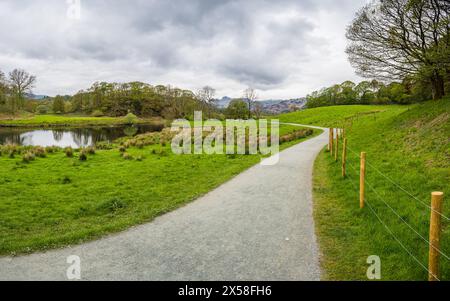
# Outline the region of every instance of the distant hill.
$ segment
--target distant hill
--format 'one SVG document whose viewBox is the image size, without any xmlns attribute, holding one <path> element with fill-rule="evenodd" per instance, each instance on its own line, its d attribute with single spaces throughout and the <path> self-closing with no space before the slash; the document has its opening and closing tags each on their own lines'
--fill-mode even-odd
<svg viewBox="0 0 450 301">
<path fill-rule="evenodd" d="M 49 98 L 49 96 L 45 95 L 36 95 L 31 93 L 27 93 L 26 96 L 28 99 L 37 100 L 43 100 L 47 98 Z"/>
<path fill-rule="evenodd" d="M 258 101 L 262 106 L 265 113 L 271 114 L 275 114 L 286 113 L 296 111 L 304 108 L 307 102 L 306 98 L 299 98 L 297 99 L 293 99 L 285 100 L 281 99 L 275 100 L 277 99 L 264 100 Z M 218 108 L 227 108 L 230 103 L 233 99 L 226 96 L 222 98 L 215 101 L 215 103 Z"/>
</svg>

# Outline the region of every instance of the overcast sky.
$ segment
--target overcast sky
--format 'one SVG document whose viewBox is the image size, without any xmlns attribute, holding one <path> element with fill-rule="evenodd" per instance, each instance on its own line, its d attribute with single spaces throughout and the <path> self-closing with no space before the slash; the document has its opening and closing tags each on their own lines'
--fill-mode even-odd
<svg viewBox="0 0 450 301">
<path fill-rule="evenodd" d="M 260 99 L 297 98 L 323 87 L 349 79 L 359 81 L 348 61 L 345 52 L 345 30 L 357 10 L 368 0 L 144 0 L 80 0 L 81 8 L 78 19 L 76 7 L 69 4 L 78 0 L 0 0 L 0 70 L 6 73 L 15 68 L 22 68 L 37 76 L 38 81 L 34 90 L 35 94 L 72 94 L 91 85 L 94 81 L 141 81 L 153 84 L 169 84 L 194 91 L 208 84 L 217 90 L 217 96 L 239 97 L 247 86 L 256 88 Z"/>
</svg>

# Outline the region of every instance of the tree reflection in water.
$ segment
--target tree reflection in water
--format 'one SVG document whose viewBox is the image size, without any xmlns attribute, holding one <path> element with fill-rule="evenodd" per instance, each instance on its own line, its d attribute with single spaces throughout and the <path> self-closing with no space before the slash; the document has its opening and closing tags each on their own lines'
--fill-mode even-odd
<svg viewBox="0 0 450 301">
<path fill-rule="evenodd" d="M 138 126 L 98 127 L 93 128 L 49 129 L 30 130 L 18 128 L 0 128 L 0 144 L 32 145 L 49 146 L 56 146 L 65 147 L 69 146 L 78 148 L 95 145 L 96 143 L 101 141 L 110 142 L 125 136 L 133 136 L 148 132 L 153 132 L 162 130 L 162 127 L 158 125 L 136 125 Z"/>
</svg>

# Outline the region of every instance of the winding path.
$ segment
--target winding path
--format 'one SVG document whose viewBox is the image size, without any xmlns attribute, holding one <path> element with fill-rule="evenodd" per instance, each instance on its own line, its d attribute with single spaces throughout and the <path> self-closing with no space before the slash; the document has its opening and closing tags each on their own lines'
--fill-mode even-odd
<svg viewBox="0 0 450 301">
<path fill-rule="evenodd" d="M 79 246 L 13 258 L 7 257 L 0 258 L 0 280 L 66 280 L 66 271 L 69 266 L 66 262 L 68 255 L 78 255 L 81 259 L 81 280 L 280 280 L 320 280 L 319 258 L 312 214 L 312 172 L 314 159 L 327 142 L 328 135 L 326 130 L 320 135 L 281 152 L 279 164 L 272 166 L 256 165 L 199 199 L 179 209 L 162 216 L 147 224 L 135 227 L 127 231 Z"/>
</svg>

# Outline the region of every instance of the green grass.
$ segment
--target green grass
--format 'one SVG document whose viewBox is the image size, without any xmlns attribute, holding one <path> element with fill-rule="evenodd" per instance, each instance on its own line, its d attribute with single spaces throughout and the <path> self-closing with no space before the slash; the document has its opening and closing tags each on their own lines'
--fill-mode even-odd
<svg viewBox="0 0 450 301">
<path fill-rule="evenodd" d="M 316 160 L 314 175 L 314 211 L 317 233 L 322 254 L 321 261 L 324 274 L 323 278 L 329 280 L 367 280 L 366 274 L 368 266 L 366 262 L 368 256 L 377 255 L 381 257 L 382 272 L 382 280 L 428 280 L 427 272 L 420 265 L 428 266 L 428 244 L 404 223 L 402 219 L 418 232 L 423 238 L 428 239 L 430 211 L 426 206 L 430 201 L 432 191 L 441 191 L 445 192 L 444 215 L 450 218 L 450 208 L 448 200 L 450 193 L 450 99 L 438 101 L 431 101 L 420 105 L 400 107 L 386 107 L 380 113 L 360 116 L 354 119 L 352 126 L 347 130 L 349 146 L 356 154 L 349 151 L 348 164 L 348 178 L 342 179 L 340 164 L 331 159 L 328 152 L 324 150 Z M 333 124 L 340 125 L 342 120 L 360 110 L 361 107 L 331 107 L 314 109 L 318 117 L 312 117 L 308 111 L 293 114 L 288 118 L 292 121 L 307 123 L 312 120 L 314 124 L 327 126 Z M 369 204 L 394 234 L 420 263 L 416 262 L 387 231 L 367 205 L 363 210 L 359 210 L 359 174 L 350 167 L 358 170 L 359 160 L 357 154 L 362 151 L 367 152 L 367 161 L 373 166 L 367 165 L 367 181 L 377 193 L 366 185 L 366 199 Z M 443 220 L 441 248 L 445 254 L 450 255 L 449 220 Z M 450 261 L 441 256 L 441 280 L 450 280 Z M 411 197 L 377 172 L 376 168 L 415 197 Z M 326 119 L 328 114 L 337 120 L 333 121 Z M 388 204 L 401 218 L 396 215 L 384 202 Z M 292 120 L 296 114 L 302 118 Z M 367 106 L 369 111 L 376 107 Z"/>
<path fill-rule="evenodd" d="M 388 110 L 390 111 L 395 110 L 403 110 L 404 107 L 398 106 L 387 106 L 379 105 L 381 106 L 367 105 L 354 105 L 350 106 L 344 106 L 322 107 L 299 111 L 278 116 L 281 122 L 300 122 L 306 124 L 327 127 L 333 127 L 341 126 L 347 119 L 354 118 L 359 118 L 368 115 L 373 115 Z"/>
<path fill-rule="evenodd" d="M 180 156 L 174 155 L 170 149 L 170 142 L 166 146 L 152 145 L 141 148 L 131 147 L 126 151 L 136 159 L 128 160 L 122 158 L 118 149 L 106 150 L 97 150 L 96 155 L 88 155 L 88 159 L 85 163 L 78 160 L 79 153 L 75 153 L 73 158 L 68 158 L 62 151 L 52 154 L 47 154 L 47 158 L 37 158 L 27 165 L 18 154 L 13 160 L 4 153 L 0 158 L 0 169 L 2 173 L 0 180 L 0 255 L 27 253 L 54 248 L 98 238 L 106 234 L 123 230 L 134 225 L 150 221 L 157 216 L 175 209 L 199 197 L 260 161 L 261 157 L 257 155 L 186 155 Z M 312 136 L 282 144 L 281 150 L 321 133 L 316 130 Z M 290 126 L 281 126 L 280 133 L 286 134 L 300 128 Z M 143 157 L 141 161 L 136 160 L 139 156 Z"/>
<path fill-rule="evenodd" d="M 61 115 L 35 115 L 33 116 L 25 117 L 21 117 L 13 119 L 0 119 L 0 126 L 15 127 L 38 127 L 61 126 L 89 126 L 112 125 L 122 125 L 128 123 L 124 117 L 85 117 L 81 116 Z M 146 119 L 139 119 L 135 122 L 139 123 L 143 123 L 152 121 L 156 120 Z"/>
</svg>

